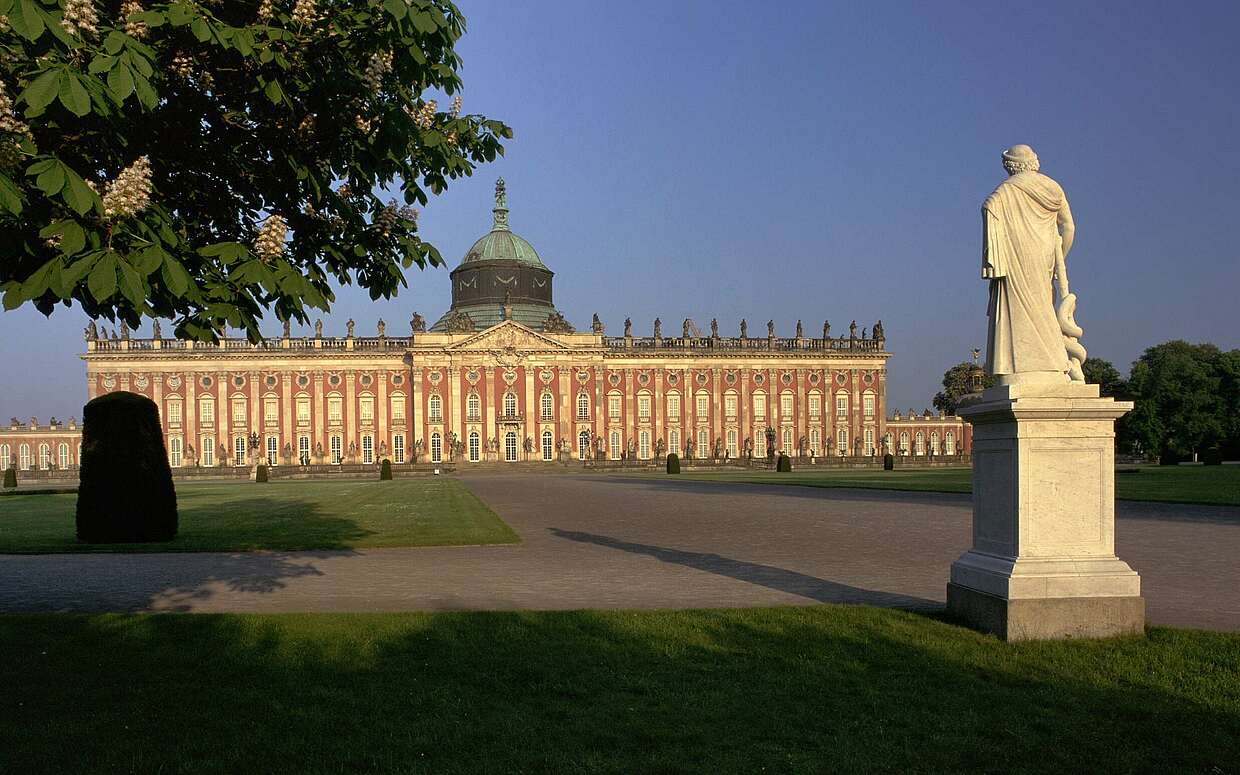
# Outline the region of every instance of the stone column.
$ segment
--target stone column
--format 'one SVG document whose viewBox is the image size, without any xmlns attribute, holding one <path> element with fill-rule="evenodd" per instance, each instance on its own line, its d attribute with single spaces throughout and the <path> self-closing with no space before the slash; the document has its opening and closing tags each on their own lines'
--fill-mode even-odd
<svg viewBox="0 0 1240 775">
<path fill-rule="evenodd" d="M 1131 410 L 1133 404 L 1100 397 L 1097 384 L 1065 383 L 1051 386 L 1002 385 L 987 390 L 958 412 L 973 425 L 973 546 L 952 565 L 946 598 L 949 612 L 978 628 L 1009 640 L 1106 636 L 1143 632 L 1145 612 L 1138 574 L 1114 554 L 1114 420 Z"/>
<path fill-rule="evenodd" d="M 425 448 L 430 442 L 423 422 L 422 399 L 422 368 L 414 366 L 410 371 L 410 404 L 409 409 L 411 413 L 412 429 L 407 444 L 408 449 L 412 451 L 411 458 L 414 464 L 422 462 L 422 455 L 426 452 Z M 419 439 L 423 440 L 424 448 L 421 453 L 416 452 L 415 445 Z"/>
<path fill-rule="evenodd" d="M 359 438 L 360 424 L 358 419 L 356 381 L 356 372 L 352 370 L 346 370 L 344 374 L 345 386 L 345 392 L 342 419 L 343 427 L 342 453 L 348 463 L 356 463 L 360 458 L 360 442 Z M 350 455 L 350 448 L 355 450 L 354 455 Z"/>
<path fill-rule="evenodd" d="M 312 414 L 313 432 L 311 446 L 311 460 L 316 464 L 330 460 L 330 442 L 327 431 L 326 400 L 324 385 L 324 376 L 322 371 L 314 371 L 312 378 L 311 386 L 312 392 Z M 319 460 L 316 456 L 320 444 L 324 453 L 324 460 Z"/>
<path fill-rule="evenodd" d="M 376 376 L 378 385 L 377 390 L 376 423 L 375 458 L 377 462 L 386 457 L 390 458 L 393 454 L 392 446 L 387 443 L 392 440 L 388 420 L 388 373 L 386 369 L 379 369 Z M 385 454 L 380 454 L 379 450 L 381 443 L 386 449 Z"/>
<path fill-rule="evenodd" d="M 292 460 L 295 465 L 298 458 L 298 437 L 296 419 L 294 415 L 294 401 L 292 391 L 292 374 L 288 371 L 282 371 L 280 375 L 280 386 L 281 390 L 280 405 L 281 412 L 280 445 L 280 454 L 282 459 L 284 446 L 288 445 L 292 452 Z"/>
</svg>

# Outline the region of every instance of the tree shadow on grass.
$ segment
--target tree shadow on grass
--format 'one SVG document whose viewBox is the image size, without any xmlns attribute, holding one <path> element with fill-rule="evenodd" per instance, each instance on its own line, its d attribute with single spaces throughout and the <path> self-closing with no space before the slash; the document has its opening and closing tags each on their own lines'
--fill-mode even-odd
<svg viewBox="0 0 1240 775">
<path fill-rule="evenodd" d="M 670 476 L 662 478 L 656 476 L 644 477 L 613 475 L 592 477 L 594 481 L 633 487 L 727 497 L 737 494 L 788 497 L 845 502 L 880 502 L 903 506 L 917 506 L 921 505 L 944 506 L 962 505 L 967 508 L 971 501 L 971 493 L 890 489 L 879 487 L 869 488 L 858 486 L 826 486 L 793 482 L 780 482 L 708 481 Z"/>
<path fill-rule="evenodd" d="M 938 609 L 942 607 L 940 603 L 922 598 L 856 587 L 769 565 L 744 561 L 711 553 L 701 553 L 625 541 L 612 537 L 551 527 L 547 529 L 556 537 L 652 557 L 666 563 L 675 564 L 804 597 L 820 602 L 859 604 L 922 610 Z"/>
<path fill-rule="evenodd" d="M 1240 755 L 1240 702 L 1225 678 L 1240 666 L 1240 636 L 1155 630 L 1148 638 L 1013 645 L 907 613 L 862 607 L 813 606 L 729 611 L 485 613 L 424 615 L 0 617 L 0 684 L 19 723 L 0 725 L 0 768 L 30 773 L 78 771 L 463 772 L 739 772 L 890 771 L 1107 772 L 1228 771 Z"/>
</svg>

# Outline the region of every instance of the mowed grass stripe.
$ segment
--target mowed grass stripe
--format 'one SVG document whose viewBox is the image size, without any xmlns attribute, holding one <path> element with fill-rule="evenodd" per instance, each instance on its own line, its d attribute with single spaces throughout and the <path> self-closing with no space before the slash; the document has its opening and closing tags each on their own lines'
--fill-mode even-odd
<svg viewBox="0 0 1240 775">
<path fill-rule="evenodd" d="M 515 533 L 458 480 L 446 476 L 386 481 L 306 481 L 284 480 L 261 484 L 246 482 L 180 484 L 177 489 L 180 529 L 176 540 L 163 544 L 82 545 L 75 540 L 74 515 L 77 495 L 10 495 L 0 499 L 0 553 L 303 550 L 322 550 L 387 547 L 511 543 L 519 540 Z"/>
</svg>

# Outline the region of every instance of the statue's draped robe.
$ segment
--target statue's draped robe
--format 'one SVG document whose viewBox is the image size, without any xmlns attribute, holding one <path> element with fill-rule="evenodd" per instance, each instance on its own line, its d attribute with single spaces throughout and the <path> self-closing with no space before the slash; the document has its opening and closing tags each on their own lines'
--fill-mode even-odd
<svg viewBox="0 0 1240 775">
<path fill-rule="evenodd" d="M 989 319 L 987 350 L 987 367 L 990 374 L 1000 375 L 1039 371 L 1066 371 L 1067 358 L 1063 337 L 1055 312 L 1052 288 L 1053 275 L 1062 249 L 1057 216 L 1066 203 L 1063 190 L 1053 179 L 1036 172 L 1022 172 L 1008 178 L 987 198 L 983 206 L 983 254 L 982 277 L 990 280 Z"/>
</svg>

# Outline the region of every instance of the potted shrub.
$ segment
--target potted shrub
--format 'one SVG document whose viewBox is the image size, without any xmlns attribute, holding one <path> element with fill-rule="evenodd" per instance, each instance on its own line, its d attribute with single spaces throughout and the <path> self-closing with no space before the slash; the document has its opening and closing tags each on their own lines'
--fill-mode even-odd
<svg viewBox="0 0 1240 775">
<path fill-rule="evenodd" d="M 669 474 L 680 474 L 680 463 L 679 456 L 674 452 L 668 454 L 666 460 L 666 472 Z"/>
</svg>

